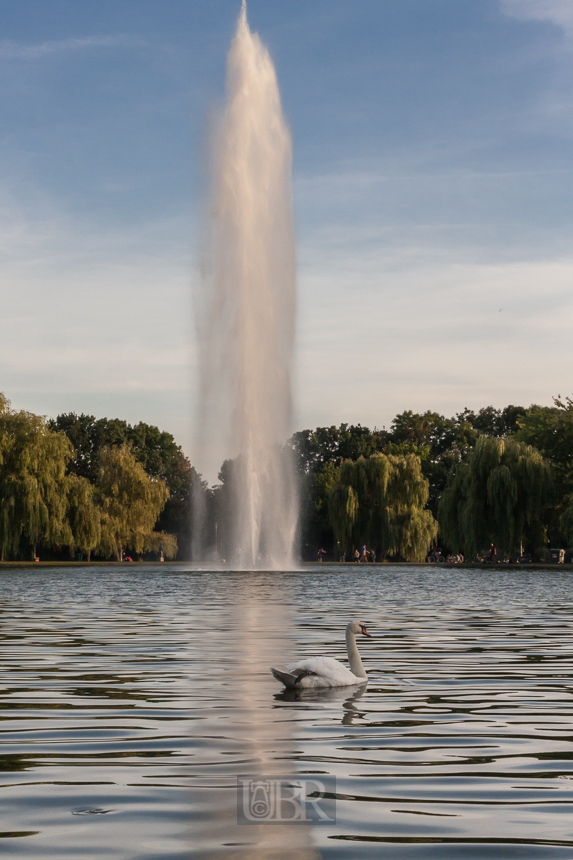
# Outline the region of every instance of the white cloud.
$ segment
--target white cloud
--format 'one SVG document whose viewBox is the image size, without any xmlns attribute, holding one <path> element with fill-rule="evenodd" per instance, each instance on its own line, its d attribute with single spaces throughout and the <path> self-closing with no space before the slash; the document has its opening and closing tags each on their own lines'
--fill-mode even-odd
<svg viewBox="0 0 573 860">
<path fill-rule="evenodd" d="M 104 35 L 106 36 L 79 37 L 60 40 L 48 41 L 34 45 L 27 45 L 7 40 L 0 41 L 0 60 L 32 60 L 58 53 L 76 51 L 93 48 L 141 47 L 147 44 L 142 40 L 133 36 L 123 35 Z"/>
<path fill-rule="evenodd" d="M 334 224 L 306 231 L 301 247 L 297 412 L 295 429 L 346 421 L 380 427 L 404 409 L 452 414 L 465 407 L 550 402 L 551 394 L 570 393 L 573 358 L 573 260 L 554 254 L 543 259 L 535 253 L 517 259 L 489 258 L 474 247 L 447 242 L 448 235 L 432 232 L 425 244 L 422 229 L 388 236 L 383 228 Z M 191 283 L 194 264 L 181 236 L 189 234 L 185 216 L 111 232 L 75 223 L 48 201 L 36 199 L 24 205 L 0 189 L 0 387 L 17 407 L 51 415 L 71 411 L 152 423 L 172 432 L 193 457 L 193 415 L 196 410 Z M 196 464 L 214 481 L 221 459 L 215 451 L 209 461 Z"/>
<path fill-rule="evenodd" d="M 508 16 L 521 20 L 548 21 L 563 29 L 567 35 L 573 37 L 573 0 L 501 0 L 501 11 Z"/>
<path fill-rule="evenodd" d="M 172 432 L 189 452 L 192 440 L 191 401 L 193 353 L 193 331 L 190 274 L 193 266 L 184 240 L 189 225 L 173 218 L 114 231 L 90 230 L 90 223 L 75 223 L 45 199 L 19 203 L 0 188 L 0 388 L 16 407 L 51 416 L 70 411 L 124 418 L 132 422 L 143 420 Z"/>
<path fill-rule="evenodd" d="M 449 416 L 465 407 L 476 408 L 491 404 L 499 408 L 511 403 L 527 406 L 532 402 L 551 403 L 551 396 L 571 389 L 570 367 L 573 360 L 573 258 L 485 263 L 448 246 L 430 248 L 370 246 L 353 255 L 347 245 L 338 252 L 335 244 L 303 249 L 307 263 L 301 275 L 301 298 L 298 365 L 299 389 L 297 427 L 346 422 L 385 426 L 403 409 L 418 411 L 433 409 Z"/>
</svg>

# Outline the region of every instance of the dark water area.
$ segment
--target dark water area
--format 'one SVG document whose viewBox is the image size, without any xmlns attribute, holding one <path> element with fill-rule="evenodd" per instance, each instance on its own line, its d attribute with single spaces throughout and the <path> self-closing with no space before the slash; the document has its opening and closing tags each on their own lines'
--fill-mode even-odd
<svg viewBox="0 0 573 860">
<path fill-rule="evenodd" d="M 0 855 L 17 858 L 254 858 L 384 858 L 418 860 L 429 858 L 573 858 L 573 573 L 561 571 L 515 571 L 342 566 L 291 573 L 208 572 L 164 566 L 153 568 L 13 569 L 0 572 Z M 237 777 L 336 777 L 336 824 L 237 824 Z M 374 636 L 358 642 L 370 680 L 367 688 L 285 695 L 267 669 L 303 656 L 328 655 L 345 661 L 344 626 L 353 617 L 369 623 Z"/>
</svg>

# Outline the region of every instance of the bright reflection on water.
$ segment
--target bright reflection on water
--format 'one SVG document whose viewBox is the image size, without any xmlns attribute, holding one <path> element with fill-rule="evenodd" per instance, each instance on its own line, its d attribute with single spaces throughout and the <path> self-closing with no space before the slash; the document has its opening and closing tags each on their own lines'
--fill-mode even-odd
<svg viewBox="0 0 573 860">
<path fill-rule="evenodd" d="M 3 708 L 0 726 L 0 852 L 14 858 L 302 858 L 569 858 L 573 858 L 573 658 L 573 577 L 561 572 L 344 567 L 293 573 L 206 573 L 163 566 L 159 569 L 8 570 L 0 573 L 0 695 Z M 330 826 L 236 825 L 236 776 L 327 774 L 337 777 L 337 824 Z M 344 658 L 344 626 L 351 617 L 369 622 L 376 638 L 358 642 L 370 679 L 369 688 L 287 696 L 267 670 L 299 656 L 321 654 Z"/>
</svg>

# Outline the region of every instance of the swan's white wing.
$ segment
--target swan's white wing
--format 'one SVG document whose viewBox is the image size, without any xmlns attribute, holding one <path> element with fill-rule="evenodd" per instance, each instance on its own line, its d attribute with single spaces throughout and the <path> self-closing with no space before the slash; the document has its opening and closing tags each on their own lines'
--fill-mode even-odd
<svg viewBox="0 0 573 860">
<path fill-rule="evenodd" d="M 297 686 L 306 687 L 333 687 L 346 686 L 364 682 L 365 679 L 357 678 L 348 668 L 332 657 L 313 657 L 290 664 L 286 667 L 289 674 L 297 676 L 306 671 L 310 674 L 301 679 Z"/>
</svg>

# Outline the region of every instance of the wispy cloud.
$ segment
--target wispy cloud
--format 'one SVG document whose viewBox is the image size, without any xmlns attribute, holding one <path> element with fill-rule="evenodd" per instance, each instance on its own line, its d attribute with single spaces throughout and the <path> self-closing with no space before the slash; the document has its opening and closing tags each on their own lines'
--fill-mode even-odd
<svg viewBox="0 0 573 860">
<path fill-rule="evenodd" d="M 190 390 L 193 353 L 190 277 L 192 266 L 184 240 L 189 226 L 176 218 L 152 219 L 148 222 L 106 230 L 87 220 L 73 219 L 49 198 L 36 195 L 25 201 L 6 192 L 0 180 L 0 391 L 5 392 L 15 407 L 53 416 L 64 410 L 125 417 L 129 421 L 145 420 L 170 431 L 189 451 L 191 443 Z"/>
<path fill-rule="evenodd" d="M 298 427 L 344 422 L 387 426 L 395 414 L 404 409 L 433 409 L 450 415 L 467 405 L 473 409 L 490 403 L 498 407 L 513 403 L 550 402 L 551 395 L 571 388 L 569 364 L 572 353 L 569 333 L 573 324 L 573 302 L 571 298 L 572 258 L 483 264 L 451 247 L 389 249 L 376 245 L 353 254 L 347 247 L 338 251 L 326 244 L 304 250 L 307 263 L 300 275 L 300 322 L 298 334 Z"/>
<path fill-rule="evenodd" d="M 0 40 L 0 60 L 32 60 L 59 53 L 78 51 L 96 48 L 104 48 L 143 47 L 147 43 L 140 38 L 128 35 L 111 35 L 70 38 L 63 40 L 46 41 L 38 44 L 28 45 L 7 40 Z"/>
<path fill-rule="evenodd" d="M 569 37 L 573 37 L 573 0 L 501 0 L 501 10 L 506 15 L 520 20 L 547 21 L 561 27 Z"/>
</svg>

